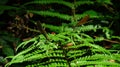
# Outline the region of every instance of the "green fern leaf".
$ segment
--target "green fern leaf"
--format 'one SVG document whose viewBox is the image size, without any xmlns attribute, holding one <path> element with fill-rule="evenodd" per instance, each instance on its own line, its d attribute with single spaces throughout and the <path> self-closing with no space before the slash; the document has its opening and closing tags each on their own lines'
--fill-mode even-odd
<svg viewBox="0 0 120 67">
<path fill-rule="evenodd" d="M 65 20 L 69 20 L 69 22 L 72 16 L 67 15 L 58 13 L 57 12 L 45 11 L 40 11 L 28 10 L 28 12 L 29 12 L 40 15 L 44 16 L 57 17 Z"/>
<path fill-rule="evenodd" d="M 47 1 L 43 0 L 45 1 L 35 1 L 29 2 L 24 4 L 23 6 L 31 4 L 50 4 L 55 3 L 64 5 L 70 8 L 74 8 L 74 5 L 72 3 L 64 1 L 57 1 L 51 0 Z"/>
</svg>

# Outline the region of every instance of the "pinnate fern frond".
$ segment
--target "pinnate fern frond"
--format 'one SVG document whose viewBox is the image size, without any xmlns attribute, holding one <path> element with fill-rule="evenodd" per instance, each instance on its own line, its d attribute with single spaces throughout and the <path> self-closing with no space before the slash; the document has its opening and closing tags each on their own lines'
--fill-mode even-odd
<svg viewBox="0 0 120 67">
<path fill-rule="evenodd" d="M 37 67 L 42 66 L 40 67 L 44 66 L 48 67 L 46 66 L 52 67 L 53 65 L 56 66 L 65 66 L 65 67 L 70 65 L 71 66 L 80 66 L 87 65 L 87 66 L 91 65 L 95 66 L 93 65 L 99 65 L 108 66 L 106 65 L 115 66 L 120 66 L 118 63 L 114 63 L 113 61 L 112 63 L 108 60 L 115 60 L 120 61 L 116 59 L 117 55 L 116 56 L 115 58 L 110 52 L 103 48 L 97 45 L 93 42 L 89 40 L 86 41 L 87 37 L 88 39 L 92 39 L 89 35 L 81 34 L 81 35 L 77 33 L 73 32 L 69 32 L 68 35 L 65 31 L 64 33 L 60 33 L 55 35 L 51 34 L 48 35 L 51 37 L 52 42 L 48 42 L 44 40 L 46 38 L 43 36 L 42 35 L 39 41 L 38 39 L 38 43 L 34 44 L 35 45 L 28 46 L 28 48 L 24 50 L 19 53 L 14 57 L 13 58 L 10 63 L 9 63 L 5 66 L 10 66 L 12 64 L 17 63 L 34 62 L 36 62 L 31 64 L 26 64 L 26 67 L 34 66 L 33 67 L 39 66 Z M 65 43 L 68 43 L 70 42 L 74 43 L 73 45 L 69 46 L 65 46 Z M 89 56 L 85 54 L 87 54 L 90 53 L 90 55 Z M 20 47 L 24 46 L 24 44 L 26 45 L 25 43 Z M 31 39 L 29 42 L 32 41 Z M 42 61 L 45 60 L 44 62 Z M 64 43 L 62 43 L 63 41 Z M 29 44 L 28 42 L 27 44 Z M 94 42 L 94 39 L 93 40 Z"/>
<path fill-rule="evenodd" d="M 75 5 L 76 5 L 76 9 L 77 7 L 78 6 L 85 4 L 94 4 L 94 2 L 93 1 L 89 1 L 83 0 L 85 1 L 77 1 Z"/>
<path fill-rule="evenodd" d="M 47 1 L 43 0 L 45 1 L 35 1 L 29 2 L 23 5 L 23 6 L 31 4 L 51 4 L 55 3 L 64 5 L 70 8 L 74 8 L 74 4 L 70 3 L 71 2 L 61 1 L 57 1 L 51 0 Z"/>
<path fill-rule="evenodd" d="M 56 17 L 66 20 L 70 21 L 68 20 L 70 20 L 72 16 L 67 15 L 65 14 L 61 14 L 56 12 L 44 11 L 39 11 L 29 10 L 27 11 L 35 14 L 45 16 Z"/>
</svg>

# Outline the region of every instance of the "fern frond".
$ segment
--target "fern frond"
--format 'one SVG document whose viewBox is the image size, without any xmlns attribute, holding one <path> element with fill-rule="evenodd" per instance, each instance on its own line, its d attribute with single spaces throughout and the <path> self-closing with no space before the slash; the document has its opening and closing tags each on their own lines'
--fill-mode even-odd
<svg viewBox="0 0 120 67">
<path fill-rule="evenodd" d="M 67 32 L 72 32 L 73 30 L 73 28 L 68 27 L 68 24 L 60 26 L 56 26 L 48 24 L 43 24 L 43 27 L 50 29 L 50 31 L 52 31 L 56 33 Z"/>
<path fill-rule="evenodd" d="M 105 60 L 109 61 L 110 59 L 117 60 L 117 58 L 113 58 L 111 54 L 111 57 L 110 55 L 102 54 L 94 54 L 96 55 L 82 57 L 75 60 L 73 61 L 78 61 L 76 60 L 81 61 L 90 61 L 93 60 L 91 61 L 96 60 L 102 61 L 100 60 Z"/>
<path fill-rule="evenodd" d="M 97 0 L 98 3 L 104 3 L 112 5 L 113 3 L 112 4 L 111 0 L 107 0 L 101 1 L 102 0 Z"/>
<path fill-rule="evenodd" d="M 120 40 L 120 36 L 111 36 L 111 38 L 116 38 Z"/>
<path fill-rule="evenodd" d="M 70 50 L 67 54 L 68 58 L 70 59 L 74 58 L 74 60 L 78 58 L 78 57 L 82 57 L 83 55 L 87 53 L 87 50 Z"/>
<path fill-rule="evenodd" d="M 7 6 L 1 5 L 0 8 L 1 11 L 7 10 L 11 10 L 14 9 L 18 10 L 19 8 L 11 6 Z"/>
<path fill-rule="evenodd" d="M 104 65 L 107 66 L 109 65 L 114 67 L 114 66 L 117 66 L 117 67 L 120 66 L 120 64 L 114 62 L 110 62 L 111 58 L 112 60 L 117 60 L 117 58 L 113 58 L 112 56 L 109 56 L 109 55 L 104 55 L 104 54 L 97 54 L 92 56 L 81 57 L 74 60 L 73 61 L 71 61 L 71 64 L 77 64 L 75 66 L 81 66 L 81 65 L 84 65 L 85 62 L 85 65 L 88 65 L 89 66 L 89 65 Z M 106 64 L 105 62 L 107 62 Z M 96 61 L 97 61 L 97 62 Z M 77 65 L 78 64 L 78 65 Z M 80 64 L 80 65 L 79 65 Z"/>
<path fill-rule="evenodd" d="M 35 37 L 27 41 L 23 42 L 17 47 L 16 52 L 20 47 L 24 48 L 28 43 L 32 43 L 32 45 L 36 44 L 38 39 L 39 39 L 39 35 L 38 37 Z"/>
<path fill-rule="evenodd" d="M 102 65 L 115 67 L 119 67 L 120 65 L 120 64 L 116 63 L 112 63 L 108 61 L 101 61 L 103 62 L 99 61 L 78 61 L 75 63 L 71 63 L 71 66 L 78 66 L 87 65 L 87 66 L 91 65 L 95 66 L 96 65 Z"/>
<path fill-rule="evenodd" d="M 94 25 L 96 26 L 92 25 L 88 25 L 84 26 L 81 26 L 76 28 L 76 31 L 82 32 L 91 31 L 93 30 L 95 32 L 97 32 L 95 31 L 101 28 L 101 26 L 99 25 Z"/>
<path fill-rule="evenodd" d="M 74 8 L 74 5 L 72 3 L 64 1 L 57 1 L 51 0 L 47 1 L 43 0 L 45 1 L 34 1 L 26 3 L 22 6 L 25 6 L 31 4 L 50 4 L 55 3 L 64 5 L 70 8 Z"/>
<path fill-rule="evenodd" d="M 77 9 L 78 5 L 79 6 L 86 4 L 94 4 L 94 2 L 92 1 L 88 1 L 84 0 L 86 1 L 77 1 L 75 4 Z"/>
<path fill-rule="evenodd" d="M 63 32 L 63 28 L 65 27 L 61 26 L 56 26 L 48 24 L 43 24 L 44 27 L 50 29 L 50 31 L 52 31 L 58 33 Z"/>
<path fill-rule="evenodd" d="M 111 38 L 110 33 L 110 29 L 106 27 L 103 27 L 101 28 L 102 30 L 105 34 L 107 39 L 110 39 Z"/>
<path fill-rule="evenodd" d="M 66 20 L 71 21 L 69 20 L 73 17 L 65 14 L 61 14 L 56 12 L 46 11 L 38 11 L 30 10 L 26 10 L 29 12 L 39 15 L 45 16 L 56 17 Z"/>
</svg>

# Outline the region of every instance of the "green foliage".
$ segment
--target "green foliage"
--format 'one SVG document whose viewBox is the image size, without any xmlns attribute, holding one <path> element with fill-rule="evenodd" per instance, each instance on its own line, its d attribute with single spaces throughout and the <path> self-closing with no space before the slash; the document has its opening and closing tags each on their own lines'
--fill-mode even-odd
<svg viewBox="0 0 120 67">
<path fill-rule="evenodd" d="M 6 59 L 5 61 L 4 56 L 14 56 L 16 51 L 14 49 L 18 46 L 16 45 L 20 43 L 18 43 L 19 39 L 12 36 L 10 33 L 1 31 L 0 34 L 0 64 L 5 64 L 6 63 Z M 14 46 L 13 44 L 14 42 Z"/>
<path fill-rule="evenodd" d="M 14 54 L 14 48 L 10 48 L 14 46 L 12 44 L 13 42 L 18 40 L 19 39 L 15 38 L 11 35 L 6 32 L 2 32 L 2 34 L 0 31 L 0 46 L 2 46 L 2 50 L 4 55 L 9 56 L 13 56 Z"/>
<path fill-rule="evenodd" d="M 98 3 L 101 3 L 112 4 L 111 0 L 107 0 L 101 1 L 102 0 L 97 0 Z"/>
<path fill-rule="evenodd" d="M 53 3 L 62 4 L 70 8 L 73 8 L 74 6 L 72 3 L 64 1 L 56 1 L 58 0 L 55 1 L 51 0 L 47 1 L 41 0 L 43 1 L 37 1 L 29 2 L 23 5 L 24 6 L 30 4 L 49 4 Z"/>
<path fill-rule="evenodd" d="M 94 22 L 90 21 L 92 23 L 87 25 L 87 24 L 76 27 L 74 27 L 75 23 L 76 25 L 80 19 L 87 15 L 90 15 L 90 19 L 94 20 L 95 19 L 102 19 L 106 17 L 102 15 L 102 14 L 92 9 L 84 11 L 83 13 L 76 13 L 76 8 L 77 8 L 83 5 L 93 5 L 96 3 L 103 4 L 107 4 L 112 5 L 111 1 L 109 0 L 102 1 L 98 0 L 95 2 L 91 0 L 79 1 L 74 1 L 74 3 L 69 2 L 61 0 L 60 1 L 56 0 L 57 1 L 49 0 L 43 0 L 37 1 L 39 0 L 33 0 L 35 1 L 25 3 L 20 7 L 26 7 L 32 4 L 38 5 L 57 4 L 61 6 L 63 5 L 66 6 L 71 9 L 71 14 L 67 14 L 61 13 L 58 11 L 44 10 L 32 10 L 26 8 L 26 10 L 28 13 L 32 13 L 35 15 L 39 15 L 45 17 L 54 17 L 56 20 L 56 17 L 61 19 L 62 20 L 66 20 L 71 22 L 69 23 L 65 23 L 61 22 L 62 25 L 57 26 L 50 24 L 46 24 L 48 23 L 43 24 L 43 27 L 49 29 L 49 31 L 55 32 L 55 34 L 48 33 L 48 38 L 49 36 L 50 40 L 48 40 L 41 34 L 29 40 L 23 42 L 17 47 L 16 51 L 18 51 L 18 53 L 14 56 L 9 56 L 4 59 L 12 59 L 4 66 L 7 67 L 21 65 L 21 67 L 60 67 L 95 67 L 93 66 L 102 67 L 120 67 L 120 59 L 118 59 L 120 55 L 118 50 L 118 53 L 110 51 L 113 49 L 109 50 L 105 49 L 103 45 L 103 48 L 100 42 L 107 40 L 107 41 L 113 38 L 120 40 L 120 37 L 118 36 L 114 36 L 112 35 L 112 31 L 108 28 L 110 27 L 105 27 L 99 24 L 91 24 Z M 37 21 L 32 20 L 32 21 L 37 22 Z M 3 9 L 6 10 L 8 9 Z"/>
<path fill-rule="evenodd" d="M 3 14 L 4 11 L 7 10 L 13 10 L 11 9 L 15 10 L 19 9 L 19 8 L 11 6 L 1 5 L 0 6 L 0 15 Z"/>
<path fill-rule="evenodd" d="M 1 5 L 5 5 L 8 2 L 8 0 L 4 0 L 4 1 L 2 1 L 0 0 L 0 14 L 2 14 L 5 9 L 5 7 L 7 7 L 7 6 L 1 6 Z M 9 9 L 7 8 L 7 9 Z"/>
<path fill-rule="evenodd" d="M 51 34 L 47 35 L 52 39 L 49 41 L 47 41 L 43 35 L 38 36 L 30 40 L 24 42 L 19 45 L 17 49 L 19 50 L 20 48 L 25 49 L 12 58 L 11 62 L 10 62 L 5 66 L 8 66 L 17 63 L 25 63 L 30 62 L 28 63 L 34 62 L 31 64 L 27 64 L 24 66 L 28 67 L 32 67 L 30 66 L 37 67 L 35 66 L 41 67 L 45 66 L 49 67 L 56 66 L 66 66 L 64 67 L 71 66 L 81 66 L 85 65 L 89 66 L 93 65 L 111 66 L 115 66 L 119 67 L 120 65 L 120 64 L 114 62 L 110 62 L 109 60 L 113 60 L 120 61 L 117 57 L 113 56 L 110 52 L 102 47 L 99 46 L 94 43 L 94 40 L 98 41 L 95 39 L 86 34 L 81 33 L 76 31 L 72 31 L 68 32 L 65 31 L 58 34 Z M 72 46 L 65 46 L 70 43 L 72 43 Z M 29 45 L 29 44 L 31 43 L 31 45 L 30 46 L 26 46 Z"/>
<path fill-rule="evenodd" d="M 69 2 L 63 1 L 32 1 L 34 2 L 29 2 L 23 5 L 23 6 L 31 4 L 50 4 L 54 3 L 61 4 L 67 6 L 72 9 L 74 9 L 83 4 L 92 4 L 95 2 L 89 1 L 79 1 L 74 4 Z M 62 19 L 72 21 L 70 20 L 74 17 L 64 14 L 63 14 L 56 12 L 44 11 L 40 11 L 28 10 L 28 12 L 30 12 L 40 15 L 46 16 L 57 17 Z M 91 18 L 96 18 L 100 17 L 97 12 L 96 12 L 92 10 L 89 10 L 87 11 L 82 14 L 75 14 L 76 18 L 75 16 L 76 20 L 78 20 L 87 15 L 87 14 L 90 15 Z"/>
<path fill-rule="evenodd" d="M 48 16 L 52 17 L 56 17 L 66 20 L 70 20 L 71 18 L 71 16 L 67 15 L 54 12 L 46 11 L 37 11 L 29 10 L 27 11 L 38 15 Z"/>
</svg>

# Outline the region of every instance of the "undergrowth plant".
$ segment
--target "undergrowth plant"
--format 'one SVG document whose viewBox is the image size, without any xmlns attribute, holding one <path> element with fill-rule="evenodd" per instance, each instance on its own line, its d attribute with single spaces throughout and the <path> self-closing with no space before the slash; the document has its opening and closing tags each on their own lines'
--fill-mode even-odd
<svg viewBox="0 0 120 67">
<path fill-rule="evenodd" d="M 90 18 L 104 18 L 99 13 L 94 11 L 95 10 L 89 10 L 81 14 L 76 14 L 76 8 L 82 5 L 87 4 L 94 4 L 94 2 L 90 0 L 81 1 L 74 1 L 74 3 L 69 2 L 61 0 L 57 1 L 59 0 L 54 1 L 52 0 L 36 0 L 34 1 L 23 4 L 22 7 L 32 4 L 42 4 L 46 5 L 47 4 L 51 4 L 55 3 L 60 5 L 61 4 L 71 9 L 72 13 L 72 15 L 64 14 L 57 12 L 49 10 L 44 11 L 34 10 L 27 10 L 27 12 L 43 16 L 57 17 L 65 20 L 70 21 L 70 23 L 68 24 L 64 23 L 63 22 L 61 26 L 57 26 L 48 24 L 42 24 L 42 26 L 49 29 L 56 33 L 47 33 L 49 40 L 43 35 L 44 33 L 37 36 L 27 41 L 22 42 L 17 48 L 17 49 L 15 50 L 19 52 L 14 56 L 9 56 L 5 58 L 8 59 L 12 58 L 11 59 L 5 66 L 8 67 L 13 67 L 11 66 L 20 67 L 120 67 L 120 58 L 119 60 L 120 56 L 119 51 L 113 50 L 115 51 L 108 50 L 100 45 L 99 42 L 105 41 L 109 41 L 110 39 L 115 38 L 120 39 L 120 37 L 118 36 L 112 36 L 111 30 L 107 27 L 103 27 L 100 25 L 82 25 L 85 23 L 90 21 L 85 21 L 88 20 L 83 18 L 85 20 L 78 23 L 78 22 L 81 18 L 89 14 Z M 106 0 L 102 2 L 103 3 L 111 4 L 110 0 Z M 104 34 L 101 35 L 99 34 L 97 35 L 95 35 L 96 32 L 100 32 L 99 31 Z M 36 24 L 39 21 L 29 20 L 32 22 Z M 101 3 L 101 1 L 97 1 L 99 2 Z M 78 26 L 76 25 L 77 23 L 78 25 Z"/>
<path fill-rule="evenodd" d="M 65 31 L 58 34 L 48 34 L 50 41 L 46 40 L 46 38 L 42 35 L 40 35 L 34 38 L 24 42 L 19 45 L 17 49 L 18 51 L 21 47 L 23 50 L 16 55 L 12 57 L 7 57 L 12 59 L 8 64 L 7 62 L 6 67 L 9 66 L 15 65 L 13 64 L 18 64 L 20 66 L 21 62 L 22 64 L 22 66 L 29 67 L 33 66 L 34 67 L 56 67 L 60 66 L 65 67 L 77 67 L 81 66 L 85 67 L 89 66 L 93 67 L 96 66 L 107 67 L 111 66 L 114 67 L 118 67 L 120 66 L 119 62 L 120 62 L 119 58 L 118 60 L 120 54 L 116 52 L 117 53 L 112 54 L 111 52 L 100 46 L 95 43 L 96 42 L 102 41 L 106 38 L 100 37 L 94 38 L 88 35 L 83 32 L 82 27 L 79 28 L 79 29 L 72 31 L 74 30 L 69 31 L 65 30 Z M 93 29 L 91 30 L 103 29 L 97 27 Z"/>
</svg>

